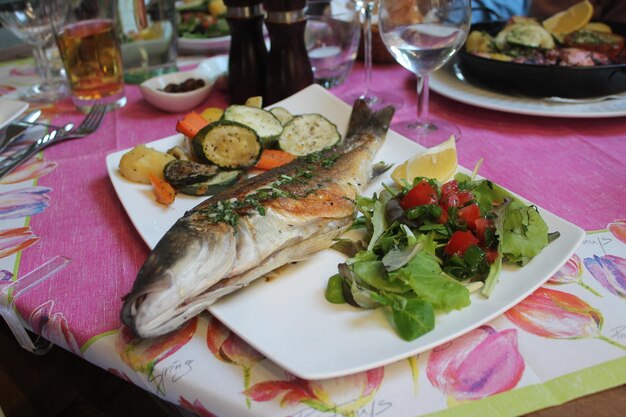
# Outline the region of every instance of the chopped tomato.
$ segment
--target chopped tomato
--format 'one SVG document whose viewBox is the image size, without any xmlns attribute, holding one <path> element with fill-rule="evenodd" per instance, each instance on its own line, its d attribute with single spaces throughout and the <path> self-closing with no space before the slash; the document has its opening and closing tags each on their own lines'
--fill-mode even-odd
<svg viewBox="0 0 626 417">
<path fill-rule="evenodd" d="M 441 188 L 441 192 L 442 198 L 445 198 L 450 195 L 454 193 L 458 192 L 458 184 L 456 180 L 450 180 L 442 185 Z"/>
<path fill-rule="evenodd" d="M 451 180 L 441 186 L 441 197 L 440 201 L 442 206 L 446 208 L 453 207 L 462 207 L 474 200 L 474 196 L 470 191 L 464 190 L 459 190 L 456 180 Z"/>
<path fill-rule="evenodd" d="M 469 231 L 455 231 L 452 235 L 449 241 L 445 247 L 444 252 L 448 255 L 454 255 L 463 256 L 469 247 L 473 245 L 477 245 L 480 241 Z"/>
<path fill-rule="evenodd" d="M 214 17 L 210 15 L 203 15 L 201 19 L 201 26 L 205 29 L 207 29 L 217 23 L 217 19 Z"/>
<path fill-rule="evenodd" d="M 463 207 L 464 206 L 468 203 L 474 200 L 474 195 L 469 191 L 467 191 L 463 190 L 465 191 L 460 191 L 456 194 L 458 195 L 459 207 Z"/>
<path fill-rule="evenodd" d="M 489 248 L 485 251 L 487 261 L 490 265 L 494 263 L 498 256 L 498 252 L 497 249 Z"/>
<path fill-rule="evenodd" d="M 481 216 L 480 209 L 477 204 L 474 203 L 461 208 L 458 213 L 459 218 L 464 220 L 466 225 L 468 229 L 472 230 L 476 229 L 476 222 Z"/>
<path fill-rule="evenodd" d="M 492 224 L 490 220 L 486 218 L 479 218 L 475 220 L 475 232 L 477 237 L 482 244 L 486 244 L 486 237 L 485 235 L 486 231 L 492 227 Z"/>
<path fill-rule="evenodd" d="M 425 180 L 420 182 L 416 185 L 404 196 L 400 202 L 400 206 L 405 210 L 418 206 L 438 203 L 438 197 L 435 188 Z"/>
</svg>

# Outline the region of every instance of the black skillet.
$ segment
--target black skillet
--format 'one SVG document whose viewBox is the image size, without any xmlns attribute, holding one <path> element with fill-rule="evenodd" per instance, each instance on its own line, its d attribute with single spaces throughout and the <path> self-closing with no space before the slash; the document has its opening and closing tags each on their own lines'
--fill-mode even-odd
<svg viewBox="0 0 626 417">
<path fill-rule="evenodd" d="M 467 81 L 505 92 L 535 97 L 544 97 L 555 96 L 573 98 L 580 98 L 613 94 L 626 91 L 626 64 L 622 64 L 588 67 L 566 67 L 554 65 L 542 65 L 505 62 L 477 56 L 461 50 L 458 55 L 460 68 Z M 478 30 L 487 32 L 494 36 L 505 26 L 506 22 L 484 22 L 472 25 L 471 30 Z M 608 23 L 614 32 L 626 36 L 626 24 Z"/>
</svg>

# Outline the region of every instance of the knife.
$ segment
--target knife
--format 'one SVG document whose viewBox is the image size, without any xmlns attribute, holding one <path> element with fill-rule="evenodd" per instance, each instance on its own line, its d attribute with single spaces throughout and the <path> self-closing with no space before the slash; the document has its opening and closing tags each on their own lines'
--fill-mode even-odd
<svg viewBox="0 0 626 417">
<path fill-rule="evenodd" d="M 4 130 L 4 137 L 0 141 L 0 153 L 9 146 L 15 142 L 21 137 L 23 132 L 27 129 L 38 119 L 41 114 L 41 110 L 35 110 L 20 120 L 12 123 Z"/>
</svg>

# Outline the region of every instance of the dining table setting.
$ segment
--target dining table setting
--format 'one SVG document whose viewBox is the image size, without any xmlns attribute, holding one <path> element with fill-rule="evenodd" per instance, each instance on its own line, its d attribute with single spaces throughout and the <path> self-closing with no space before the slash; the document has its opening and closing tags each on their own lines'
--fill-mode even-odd
<svg viewBox="0 0 626 417">
<path fill-rule="evenodd" d="M 31 17 L 50 29 L 32 36 L 16 10 L 0 5 L 0 22 L 35 49 L 35 58 L 0 59 L 0 312 L 21 347 L 43 357 L 51 349 L 63 349 L 193 415 L 208 417 L 507 416 L 624 415 L 626 400 L 626 51 L 620 63 L 596 63 L 595 73 L 559 84 L 560 77 L 579 77 L 581 68 L 528 65 L 518 59 L 519 38 L 509 36 L 510 45 L 492 49 L 502 38 L 503 23 L 473 36 L 469 0 L 308 1 L 214 0 L 175 3 L 177 10 L 152 2 L 134 2 L 131 9 L 75 7 L 53 0 Z M 469 245 L 481 253 L 481 277 L 461 283 L 447 262 L 471 262 L 438 235 L 450 216 L 474 241 Z M 545 238 L 542 248 L 521 259 L 505 258 L 502 245 L 506 233 Z M 384 276 L 401 277 L 411 267 L 446 284 L 384 284 L 363 269 L 374 264 L 385 269 Z M 200 180 L 187 177 L 177 184 L 166 170 L 174 164 L 211 171 Z M 585 3 L 564 17 L 537 25 L 550 36 L 559 30 L 589 8 Z M 426 184 L 434 189 L 434 199 L 405 208 L 409 195 Z M 451 162 L 432 179 L 413 180 L 418 160 L 432 169 Z M 524 208 L 520 225 L 500 219 L 513 204 Z M 463 209 L 444 199 L 447 187 L 455 187 L 454 196 L 471 195 Z M 626 23 L 588 28 L 600 32 L 626 36 Z M 505 195 L 487 214 L 480 193 Z M 268 167 L 259 165 L 266 152 L 290 159 Z M 413 262 L 432 250 L 428 272 Z M 465 297 L 440 301 L 443 286 Z M 394 192 L 402 215 L 389 222 Z M 517 20 L 518 29 L 537 31 L 535 23 Z M 379 260 L 371 260 L 383 245 L 394 246 Z M 478 219 L 464 220 L 469 206 L 476 206 Z M 481 78 L 481 70 L 509 75 Z M 129 168 L 123 166 L 132 158 L 145 158 Z M 518 242 L 523 251 L 532 251 L 530 242 Z M 38 0 L 19 1 L 37 9 Z M 416 221 L 431 216 L 418 230 Z M 527 94 L 532 87 L 546 94 Z"/>
</svg>

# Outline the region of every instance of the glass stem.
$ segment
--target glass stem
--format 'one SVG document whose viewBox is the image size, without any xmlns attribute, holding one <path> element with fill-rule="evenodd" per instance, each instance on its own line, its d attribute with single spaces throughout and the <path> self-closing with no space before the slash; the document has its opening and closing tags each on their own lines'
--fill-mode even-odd
<svg viewBox="0 0 626 417">
<path fill-rule="evenodd" d="M 36 55 L 35 60 L 40 66 L 39 71 L 44 80 L 43 85 L 50 84 L 52 77 L 51 70 L 49 61 L 45 53 L 43 46 L 39 45 L 34 45 L 34 54 Z"/>
<path fill-rule="evenodd" d="M 374 1 L 365 1 L 362 10 L 364 19 L 363 26 L 364 65 L 365 71 L 365 88 L 363 96 L 367 98 L 369 96 L 371 84 L 372 60 L 372 16 L 374 4 Z"/>
<path fill-rule="evenodd" d="M 429 110 L 428 106 L 429 100 L 428 75 L 417 75 L 417 85 L 416 89 L 417 95 L 417 116 L 418 120 L 428 118 L 429 114 Z"/>
</svg>

